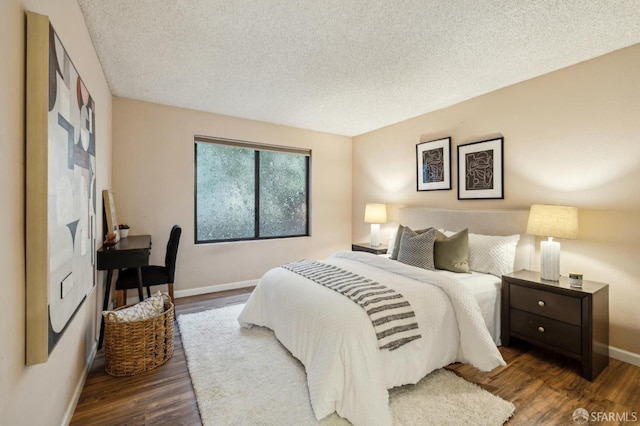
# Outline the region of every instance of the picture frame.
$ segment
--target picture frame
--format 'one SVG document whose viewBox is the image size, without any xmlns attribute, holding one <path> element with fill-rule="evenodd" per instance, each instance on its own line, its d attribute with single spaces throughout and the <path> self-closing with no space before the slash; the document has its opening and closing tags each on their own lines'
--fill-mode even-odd
<svg viewBox="0 0 640 426">
<path fill-rule="evenodd" d="M 503 147 L 504 137 L 492 139 L 457 146 L 458 178 L 458 200 L 491 199 L 504 199 L 504 172 Z"/>
<path fill-rule="evenodd" d="M 95 103 L 47 16 L 27 11 L 26 46 L 26 151 L 26 207 L 25 222 L 26 299 L 25 364 L 30 365 L 46 362 L 89 294 L 95 286 L 96 160 Z"/>
<path fill-rule="evenodd" d="M 120 238 L 115 205 L 114 196 L 112 192 L 108 190 L 102 190 L 105 218 L 105 222 L 106 230 L 105 241 L 114 242 L 112 243 L 118 242 Z"/>
<path fill-rule="evenodd" d="M 417 191 L 449 190 L 452 188 L 451 183 L 451 136 L 439 139 L 420 143 L 416 145 L 417 185 Z"/>
</svg>

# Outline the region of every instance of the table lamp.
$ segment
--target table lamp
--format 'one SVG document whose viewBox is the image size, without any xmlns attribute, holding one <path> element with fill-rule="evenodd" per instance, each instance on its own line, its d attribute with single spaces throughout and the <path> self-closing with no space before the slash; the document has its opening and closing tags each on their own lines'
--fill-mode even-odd
<svg viewBox="0 0 640 426">
<path fill-rule="evenodd" d="M 578 232 L 578 215 L 576 207 L 549 205 L 543 205 L 533 204 L 530 209 L 526 232 L 528 234 L 548 237 L 548 241 L 542 241 L 540 249 L 541 267 L 541 278 L 544 280 L 555 281 L 559 281 L 560 273 L 560 242 L 553 241 L 553 237 L 558 238 L 576 239 Z"/>
<path fill-rule="evenodd" d="M 380 246 L 379 238 L 380 224 L 382 223 L 386 223 L 387 219 L 386 204 L 367 204 L 365 208 L 365 212 L 364 221 L 371 224 L 371 246 L 376 247 Z"/>
</svg>

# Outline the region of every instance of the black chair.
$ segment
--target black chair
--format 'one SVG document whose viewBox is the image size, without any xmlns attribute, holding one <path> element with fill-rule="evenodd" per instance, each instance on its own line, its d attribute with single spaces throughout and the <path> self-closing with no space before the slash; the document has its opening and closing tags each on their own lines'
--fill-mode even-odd
<svg viewBox="0 0 640 426">
<path fill-rule="evenodd" d="M 143 286 L 147 288 L 147 296 L 151 295 L 150 286 L 167 284 L 170 297 L 172 302 L 174 299 L 174 291 L 173 287 L 174 283 L 176 265 L 176 261 L 181 233 L 181 227 L 178 225 L 174 225 L 171 231 L 167 246 L 164 266 L 150 265 L 141 267 L 142 280 Z M 127 298 L 127 290 L 132 289 L 138 289 L 139 285 L 137 268 L 128 268 L 119 271 L 119 275 L 115 287 L 118 292 L 117 300 L 119 305 L 126 304 Z M 120 291 L 122 291 L 122 297 L 120 297 Z M 123 303 L 119 302 L 123 299 Z"/>
</svg>

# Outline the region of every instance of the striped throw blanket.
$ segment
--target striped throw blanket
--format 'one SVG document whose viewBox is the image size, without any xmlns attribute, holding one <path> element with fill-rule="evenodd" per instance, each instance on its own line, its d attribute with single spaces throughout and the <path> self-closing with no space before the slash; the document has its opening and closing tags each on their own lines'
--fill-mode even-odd
<svg viewBox="0 0 640 426">
<path fill-rule="evenodd" d="M 299 262 L 282 265 L 281 267 L 300 275 L 339 293 L 345 296 L 365 310 L 371 321 L 375 331 L 380 349 L 394 350 L 409 342 L 421 338 L 413 310 L 403 295 L 394 290 L 374 281 L 334 266 L 312 260 L 304 260 Z"/>
</svg>

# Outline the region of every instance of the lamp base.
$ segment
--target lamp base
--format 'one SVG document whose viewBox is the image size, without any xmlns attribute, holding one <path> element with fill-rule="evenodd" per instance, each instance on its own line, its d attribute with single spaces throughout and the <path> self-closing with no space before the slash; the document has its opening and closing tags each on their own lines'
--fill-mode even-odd
<svg viewBox="0 0 640 426">
<path fill-rule="evenodd" d="M 370 245 L 373 247 L 378 247 L 380 246 L 379 237 L 380 228 L 380 224 L 371 224 L 371 238 Z"/>
<path fill-rule="evenodd" d="M 540 254 L 541 260 L 541 279 L 551 281 L 559 281 L 560 275 L 560 243 L 550 239 L 547 241 L 542 241 Z"/>
</svg>

